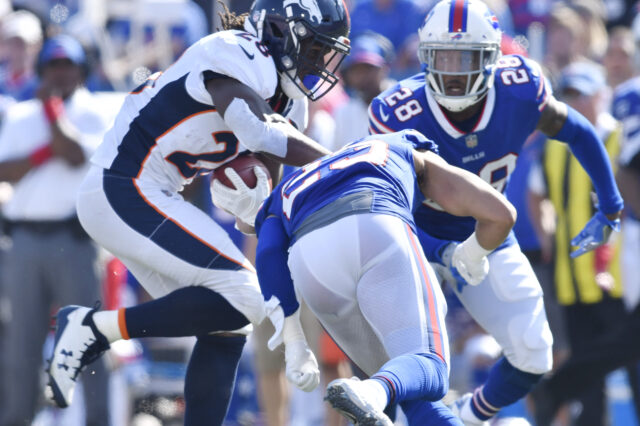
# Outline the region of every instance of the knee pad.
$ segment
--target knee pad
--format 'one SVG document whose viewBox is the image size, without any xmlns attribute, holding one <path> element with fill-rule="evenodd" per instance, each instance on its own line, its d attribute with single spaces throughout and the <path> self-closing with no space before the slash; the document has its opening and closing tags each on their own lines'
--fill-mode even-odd
<svg viewBox="0 0 640 426">
<path fill-rule="evenodd" d="M 510 319 L 508 326 L 508 330 L 510 347 L 504 347 L 504 353 L 509 362 L 516 368 L 525 372 L 535 374 L 544 374 L 551 370 L 552 366 L 552 349 L 553 339 L 546 316 L 541 297 L 538 302 L 533 317 L 530 313 L 516 316 Z"/>
</svg>

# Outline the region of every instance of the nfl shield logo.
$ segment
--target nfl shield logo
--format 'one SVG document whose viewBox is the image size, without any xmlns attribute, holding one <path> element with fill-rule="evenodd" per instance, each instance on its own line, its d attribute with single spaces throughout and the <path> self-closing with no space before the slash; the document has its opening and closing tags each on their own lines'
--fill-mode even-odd
<svg viewBox="0 0 640 426">
<path fill-rule="evenodd" d="M 470 134 L 465 137 L 466 146 L 469 148 L 475 148 L 478 144 L 478 140 L 477 135 L 473 134 Z"/>
</svg>

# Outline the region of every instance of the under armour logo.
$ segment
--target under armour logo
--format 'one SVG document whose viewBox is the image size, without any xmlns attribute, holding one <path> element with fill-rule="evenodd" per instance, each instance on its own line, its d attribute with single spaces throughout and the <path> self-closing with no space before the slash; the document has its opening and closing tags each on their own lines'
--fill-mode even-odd
<svg viewBox="0 0 640 426">
<path fill-rule="evenodd" d="M 59 369 L 65 369 L 63 370 L 67 371 L 69 370 L 69 366 L 63 363 L 59 363 L 58 366 Z"/>
<path fill-rule="evenodd" d="M 62 355 L 66 357 L 69 357 L 73 356 L 73 352 L 71 351 L 67 351 L 63 349 L 60 351 L 61 355 Z"/>
</svg>

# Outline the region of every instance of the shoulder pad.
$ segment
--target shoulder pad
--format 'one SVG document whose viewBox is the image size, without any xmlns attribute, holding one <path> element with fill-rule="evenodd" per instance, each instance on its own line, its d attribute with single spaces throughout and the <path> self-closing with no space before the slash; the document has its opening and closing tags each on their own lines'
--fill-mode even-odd
<svg viewBox="0 0 640 426">
<path fill-rule="evenodd" d="M 204 69 L 231 77 L 250 87 L 265 99 L 270 98 L 275 92 L 278 81 L 278 77 L 274 62 L 265 46 L 252 34 L 237 30 L 221 31 L 204 38 L 199 42 L 206 53 Z"/>
<path fill-rule="evenodd" d="M 417 118 L 426 107 L 422 105 L 419 99 L 424 92 L 424 74 L 419 74 L 401 81 L 389 88 L 373 99 L 369 107 L 368 113 L 369 119 L 369 130 L 370 134 L 390 133 L 411 127 L 410 123 L 412 119 Z"/>
<path fill-rule="evenodd" d="M 552 93 L 551 86 L 544 76 L 540 66 L 537 62 L 519 55 L 506 55 L 498 60 L 495 81 L 496 88 L 505 93 L 513 97 L 527 101 L 529 100 L 537 104 L 539 110 L 543 109 L 549 97 Z"/>
<path fill-rule="evenodd" d="M 409 129 L 401 132 L 400 134 L 404 140 L 411 144 L 414 149 L 419 150 L 428 150 L 438 154 L 438 148 L 437 144 L 433 141 L 429 139 L 417 130 Z"/>
</svg>

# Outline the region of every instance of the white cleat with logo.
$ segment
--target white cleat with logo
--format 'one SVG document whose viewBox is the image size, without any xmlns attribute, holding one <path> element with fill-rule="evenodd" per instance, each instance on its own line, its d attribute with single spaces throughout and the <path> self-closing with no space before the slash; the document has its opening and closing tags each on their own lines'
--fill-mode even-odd
<svg viewBox="0 0 640 426">
<path fill-rule="evenodd" d="M 48 388 L 45 392 L 60 408 L 68 407 L 72 401 L 77 378 L 81 371 L 88 365 L 100 357 L 109 347 L 108 341 L 96 328 L 92 318 L 95 309 L 71 305 L 60 309 L 56 316 L 56 329 L 53 352 L 47 371 L 49 378 Z"/>
</svg>

